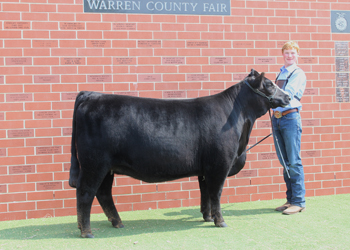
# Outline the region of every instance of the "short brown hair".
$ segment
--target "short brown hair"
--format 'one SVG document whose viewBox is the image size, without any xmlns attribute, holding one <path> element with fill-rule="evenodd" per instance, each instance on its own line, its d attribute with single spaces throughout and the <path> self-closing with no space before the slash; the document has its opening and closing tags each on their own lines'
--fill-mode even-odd
<svg viewBox="0 0 350 250">
<path fill-rule="evenodd" d="M 299 53 L 299 47 L 297 43 L 293 41 L 289 41 L 285 43 L 282 48 L 282 52 L 283 54 L 284 50 L 294 49 L 298 52 L 296 53 Z"/>
</svg>

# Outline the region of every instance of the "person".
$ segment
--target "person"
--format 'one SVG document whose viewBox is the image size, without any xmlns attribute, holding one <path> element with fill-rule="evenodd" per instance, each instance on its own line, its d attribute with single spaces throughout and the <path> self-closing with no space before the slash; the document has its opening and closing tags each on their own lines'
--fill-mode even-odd
<svg viewBox="0 0 350 250">
<path fill-rule="evenodd" d="M 276 79 L 276 84 L 285 91 L 287 92 L 291 99 L 290 103 L 287 107 L 273 109 L 273 115 L 272 122 L 275 148 L 279 161 L 284 168 L 283 174 L 287 189 L 286 194 L 287 202 L 283 205 L 274 209 L 288 215 L 300 212 L 305 211 L 305 193 L 304 172 L 300 154 L 300 150 L 302 127 L 300 113 L 302 106 L 300 100 L 304 92 L 306 85 L 306 76 L 303 70 L 297 66 L 297 61 L 299 54 L 299 47 L 297 43 L 293 41 L 289 41 L 284 44 L 282 48 L 282 54 L 284 62 L 284 66 L 280 68 L 280 72 Z"/>
</svg>

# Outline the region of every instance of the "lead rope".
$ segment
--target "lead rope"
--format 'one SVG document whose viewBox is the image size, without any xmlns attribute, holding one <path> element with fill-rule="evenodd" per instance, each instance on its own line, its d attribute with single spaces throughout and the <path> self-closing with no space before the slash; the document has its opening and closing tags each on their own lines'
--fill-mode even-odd
<svg viewBox="0 0 350 250">
<path fill-rule="evenodd" d="M 270 133 L 270 134 L 266 136 L 258 142 L 253 145 L 247 149 L 246 148 L 246 153 L 248 151 L 263 141 L 272 135 L 272 133 Z"/>
<path fill-rule="evenodd" d="M 272 133 L 270 133 L 270 134 L 266 136 L 258 142 L 253 145 L 247 149 L 246 148 L 246 152 L 248 151 L 263 141 L 275 133 L 273 133 L 274 132 L 272 122 L 272 118 L 271 113 L 269 108 L 269 115 L 271 124 L 272 132 Z M 288 176 L 289 179 L 290 177 L 289 170 L 286 165 L 282 154 L 281 153 L 281 152 L 277 137 L 273 136 L 276 141 L 277 147 L 279 152 L 282 159 L 284 169 L 285 169 Z"/>
<path fill-rule="evenodd" d="M 278 151 L 279 151 L 280 157 L 282 160 L 283 165 L 284 169 L 285 170 L 287 174 L 289 179 L 290 179 L 289 169 L 288 168 L 285 163 L 284 158 L 281 151 L 277 137 L 278 136 L 275 136 L 274 130 L 272 122 L 272 118 L 270 108 L 269 110 L 269 115 L 271 124 L 272 132 L 274 139 L 275 139 Z"/>
</svg>

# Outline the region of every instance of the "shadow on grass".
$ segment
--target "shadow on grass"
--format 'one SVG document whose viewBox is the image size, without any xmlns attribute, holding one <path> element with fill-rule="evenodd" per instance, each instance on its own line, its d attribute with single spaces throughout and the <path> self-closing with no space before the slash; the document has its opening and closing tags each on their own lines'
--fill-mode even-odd
<svg viewBox="0 0 350 250">
<path fill-rule="evenodd" d="M 204 221 L 187 221 L 182 219 L 176 220 L 165 220 L 147 219 L 143 220 L 141 219 L 136 221 L 132 220 L 124 220 L 123 223 L 126 227 L 119 229 L 113 228 L 110 222 L 106 220 L 96 221 L 91 221 L 91 227 L 94 235 L 99 238 L 124 237 L 124 236 L 137 235 L 147 233 L 151 233 L 187 230 L 204 225 Z M 35 240 L 61 238 L 76 238 L 80 237 L 80 231 L 77 227 L 77 223 L 63 223 L 61 224 L 39 225 L 31 225 L 13 228 L 4 229 L 0 230 L 0 241 L 5 240 Z"/>
<path fill-rule="evenodd" d="M 231 209 L 227 207 L 226 207 L 222 209 L 223 216 L 224 218 L 230 216 L 234 216 L 238 217 L 245 216 L 251 216 L 256 215 L 269 214 L 276 213 L 272 208 L 252 209 L 239 210 L 235 209 Z M 179 212 L 176 212 L 164 213 L 165 216 L 175 216 L 181 214 L 185 214 L 193 218 L 201 218 L 201 213 L 197 210 L 199 209 L 184 209 Z"/>
<path fill-rule="evenodd" d="M 122 218 L 125 228 L 119 229 L 113 228 L 106 218 L 95 220 L 92 217 L 91 226 L 93 234 L 98 238 L 106 238 L 130 236 L 148 233 L 154 233 L 189 230 L 195 228 L 208 229 L 214 229 L 215 227 L 213 222 L 204 222 L 198 208 L 190 208 L 188 209 L 183 209 L 176 212 L 165 212 L 160 216 L 168 216 L 170 219 L 146 219 L 124 220 Z M 31 225 L 5 229 L 0 230 L 0 240 L 35 240 L 61 238 L 79 238 L 80 235 L 80 231 L 77 227 L 77 223 L 75 222 L 70 223 L 52 224 L 49 222 L 45 225 Z M 228 220 L 226 221 L 234 220 L 234 217 L 250 216 L 274 213 L 273 209 L 259 209 L 237 210 L 227 207 L 223 209 L 223 216 Z M 230 222 L 227 224 L 230 226 Z"/>
</svg>

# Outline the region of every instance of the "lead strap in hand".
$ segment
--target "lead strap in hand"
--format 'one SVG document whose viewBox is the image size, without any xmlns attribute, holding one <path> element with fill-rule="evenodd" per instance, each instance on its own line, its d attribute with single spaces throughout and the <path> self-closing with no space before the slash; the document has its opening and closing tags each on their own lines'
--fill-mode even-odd
<svg viewBox="0 0 350 250">
<path fill-rule="evenodd" d="M 277 137 L 276 135 L 275 137 L 274 128 L 273 130 L 272 118 L 271 113 L 269 108 L 269 114 L 271 123 L 272 133 L 275 140 L 276 141 L 277 149 L 279 153 L 282 160 L 282 164 L 287 174 L 289 179 L 290 179 L 289 169 L 288 168 L 285 163 L 284 158 L 281 151 Z"/>
</svg>

